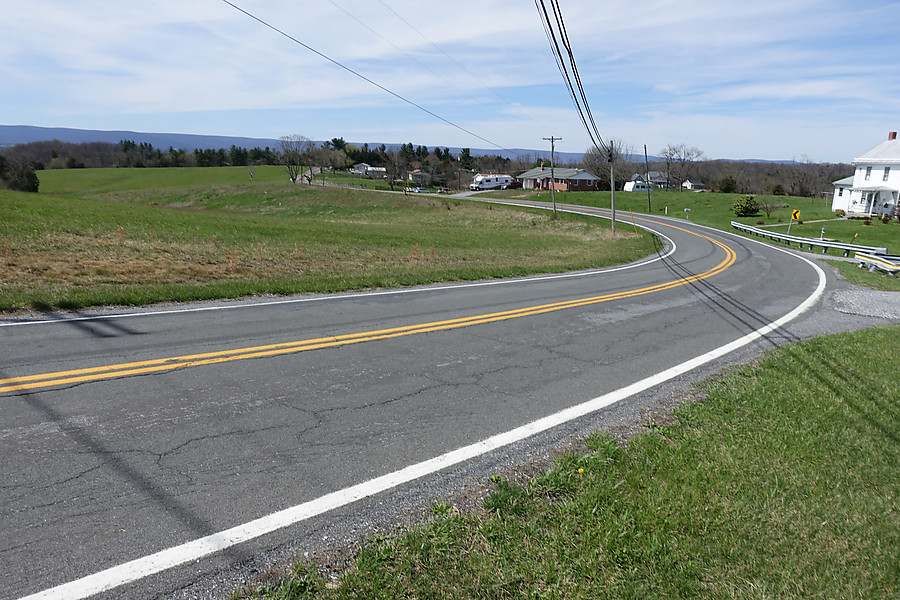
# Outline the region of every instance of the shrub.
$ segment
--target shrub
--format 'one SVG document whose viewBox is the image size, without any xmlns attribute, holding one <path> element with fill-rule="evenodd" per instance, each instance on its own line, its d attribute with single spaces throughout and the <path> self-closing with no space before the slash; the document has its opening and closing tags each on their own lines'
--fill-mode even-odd
<svg viewBox="0 0 900 600">
<path fill-rule="evenodd" d="M 734 193 L 738 191 L 738 186 L 737 181 L 735 177 L 731 175 L 726 175 L 719 184 L 719 191 L 723 193 Z"/>
<path fill-rule="evenodd" d="M 0 155 L 0 187 L 7 187 L 12 190 L 28 192 L 38 192 L 39 181 L 33 167 L 21 161 L 15 160 L 8 160 Z"/>
<path fill-rule="evenodd" d="M 731 208 L 737 217 L 748 217 L 756 215 L 758 213 L 759 207 L 753 195 L 744 194 L 738 197 L 734 202 Z"/>
</svg>

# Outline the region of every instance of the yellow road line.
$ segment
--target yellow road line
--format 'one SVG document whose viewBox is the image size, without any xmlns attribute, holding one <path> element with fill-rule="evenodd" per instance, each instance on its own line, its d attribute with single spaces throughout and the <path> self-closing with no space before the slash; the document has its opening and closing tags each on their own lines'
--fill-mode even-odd
<svg viewBox="0 0 900 600">
<path fill-rule="evenodd" d="M 20 391 L 166 371 L 196 366 L 215 364 L 246 359 L 267 357 L 405 336 L 452 329 L 530 316 L 653 293 L 678 287 L 711 277 L 730 267 L 736 261 L 736 254 L 730 247 L 704 235 L 693 232 L 688 232 L 707 240 L 723 249 L 726 255 L 723 261 L 704 273 L 642 288 L 604 295 L 528 307 L 500 312 L 364 332 L 259 346 L 117 364 L 80 369 L 0 379 L 0 393 Z"/>
</svg>

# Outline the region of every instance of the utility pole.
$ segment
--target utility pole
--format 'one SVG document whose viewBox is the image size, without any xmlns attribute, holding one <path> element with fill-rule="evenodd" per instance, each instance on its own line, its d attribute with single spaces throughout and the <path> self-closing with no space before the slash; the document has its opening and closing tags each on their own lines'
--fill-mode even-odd
<svg viewBox="0 0 900 600">
<path fill-rule="evenodd" d="M 554 161 L 555 141 L 560 141 L 563 139 L 552 136 L 548 138 L 546 137 L 542 139 L 551 142 L 551 183 L 550 183 L 553 206 L 553 216 L 554 220 L 558 218 L 555 196 L 555 184 Z"/>
<path fill-rule="evenodd" d="M 610 141 L 608 147 L 608 159 L 610 167 L 610 172 L 611 206 L 611 232 L 615 235 L 616 227 L 615 188 L 614 161 L 615 155 L 612 141 Z"/>
<path fill-rule="evenodd" d="M 649 174 L 649 165 L 647 151 L 647 147 L 644 143 L 645 164 L 646 182 L 647 187 L 648 203 L 648 214 L 652 212 L 651 203 L 651 185 Z"/>
</svg>

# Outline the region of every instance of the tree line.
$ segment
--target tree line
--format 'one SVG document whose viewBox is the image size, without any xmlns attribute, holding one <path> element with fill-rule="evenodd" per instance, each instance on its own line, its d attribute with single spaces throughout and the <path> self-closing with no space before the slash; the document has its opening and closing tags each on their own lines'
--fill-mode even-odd
<svg viewBox="0 0 900 600">
<path fill-rule="evenodd" d="M 104 142 L 69 143 L 56 140 L 25 143 L 4 149 L 0 155 L 3 159 L 0 186 L 36 192 L 37 179 L 33 171 L 46 169 L 119 167 L 126 168 L 251 166 L 262 165 L 284 165 L 292 179 L 301 179 L 301 171 L 309 177 L 316 169 L 343 170 L 360 163 L 384 168 L 390 184 L 405 180 L 409 171 L 420 170 L 432 185 L 455 188 L 467 186 L 474 172 L 517 174 L 542 163 L 539 157 L 527 155 L 511 159 L 497 155 L 473 156 L 468 147 L 453 155 L 448 148 L 416 146 L 409 142 L 391 150 L 384 143 L 376 147 L 352 145 L 340 137 L 318 144 L 302 136 L 295 135 L 282 137 L 277 147 L 197 149 L 191 152 L 171 147 L 164 149 L 125 139 L 116 144 Z M 804 161 L 782 162 L 763 162 L 708 160 L 700 149 L 684 144 L 670 144 L 657 153 L 658 157 L 646 166 L 640 155 L 621 141 L 610 139 L 616 188 L 620 189 L 635 175 L 649 170 L 665 173 L 671 188 L 679 188 L 687 178 L 702 181 L 710 190 L 728 193 L 786 195 L 814 197 L 833 193 L 832 182 L 853 173 L 852 165 Z M 585 168 L 601 180 L 601 189 L 610 189 L 609 154 L 589 148 L 581 162 L 556 165 Z M 306 167 L 292 174 L 291 164 Z"/>
<path fill-rule="evenodd" d="M 198 167 L 285 165 L 292 180 L 301 180 L 301 170 L 308 177 L 317 169 L 345 170 L 355 164 L 365 163 L 373 167 L 384 167 L 392 184 L 406 178 L 408 171 L 422 170 L 432 184 L 450 187 L 469 183 L 471 177 L 460 174 L 467 171 L 512 172 L 524 170 L 532 165 L 499 156 L 473 156 L 469 147 L 454 155 L 448 148 L 416 146 L 409 142 L 391 150 L 384 144 L 376 147 L 350 144 L 340 137 L 318 144 L 302 136 L 295 135 L 282 137 L 276 147 L 243 148 L 233 145 L 229 148 L 184 150 L 171 147 L 167 149 L 157 148 L 148 143 L 122 140 L 117 144 L 105 142 L 72 143 L 55 140 L 24 143 L 4 149 L 2 154 L 10 165 L 20 165 L 24 170 L 38 171 L 46 169 Z M 301 164 L 305 169 L 296 169 Z"/>
<path fill-rule="evenodd" d="M 609 148 L 603 152 L 595 148 L 587 149 L 582 166 L 601 180 L 601 189 L 610 189 L 610 160 L 612 158 L 616 189 L 622 189 L 625 183 L 637 175 L 644 177 L 649 170 L 663 173 L 668 187 L 678 189 L 688 179 L 702 182 L 709 190 L 717 192 L 761 195 L 819 197 L 834 193 L 833 181 L 853 175 L 854 166 L 843 163 L 814 163 L 808 160 L 797 160 L 788 162 L 713 160 L 706 158 L 702 149 L 684 144 L 670 144 L 660 150 L 654 159 L 645 161 L 644 156 L 620 140 L 612 139 L 607 142 Z"/>
</svg>

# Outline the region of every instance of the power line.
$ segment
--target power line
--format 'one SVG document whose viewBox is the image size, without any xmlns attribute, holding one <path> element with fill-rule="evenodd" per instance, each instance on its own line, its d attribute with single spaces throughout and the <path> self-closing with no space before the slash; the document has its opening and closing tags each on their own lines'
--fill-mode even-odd
<svg viewBox="0 0 900 600">
<path fill-rule="evenodd" d="M 404 50 L 343 7 L 334 0 L 329 0 L 331 4 L 343 12 L 349 17 L 391 46 L 408 58 L 458 92 L 496 114 L 500 117 L 514 123 L 511 118 L 495 110 L 479 99 L 459 87 Z M 427 42 L 437 49 L 465 71 L 465 68 L 448 55 L 384 2 L 379 0 L 384 7 L 391 12 Z M 512 106 L 510 102 L 495 92 L 500 99 Z M 477 80 L 487 88 L 491 89 L 486 83 Z"/>
<path fill-rule="evenodd" d="M 557 0 L 550 0 L 551 7 L 553 14 L 552 18 L 543 0 L 535 0 L 535 4 L 542 21 L 543 26 L 555 58 L 558 68 L 569 91 L 577 112 L 592 143 L 600 150 L 607 152 L 612 148 L 608 144 L 604 143 L 590 109 L 577 66 L 571 45 L 569 41 L 561 9 Z"/>
<path fill-rule="evenodd" d="M 441 121 L 490 145 L 515 155 L 515 152 L 483 137 L 437 114 L 415 102 L 395 92 L 353 69 L 319 51 L 266 21 L 228 0 L 220 0 L 250 18 L 333 64 L 398 99 Z"/>
<path fill-rule="evenodd" d="M 475 74 L 470 71 L 425 35 L 383 0 L 378 0 L 385 8 L 444 56 L 460 69 L 466 73 L 476 81 L 484 88 L 492 92 L 498 98 L 519 114 L 536 124 L 540 124 L 532 117 L 526 113 L 518 109 L 516 105 L 502 95 L 495 89 Z M 529 129 L 533 133 L 537 133 Z"/>
<path fill-rule="evenodd" d="M 552 20 L 543 0 L 535 0 L 535 4 L 540 16 L 559 70 L 568 89 L 584 127 L 597 150 L 607 155 L 610 168 L 611 220 L 611 229 L 615 234 L 616 215 L 615 192 L 615 150 L 613 142 L 604 143 L 590 109 L 571 46 L 558 0 L 550 0 L 553 16 Z M 565 53 L 559 46 L 564 47 Z"/>
</svg>

